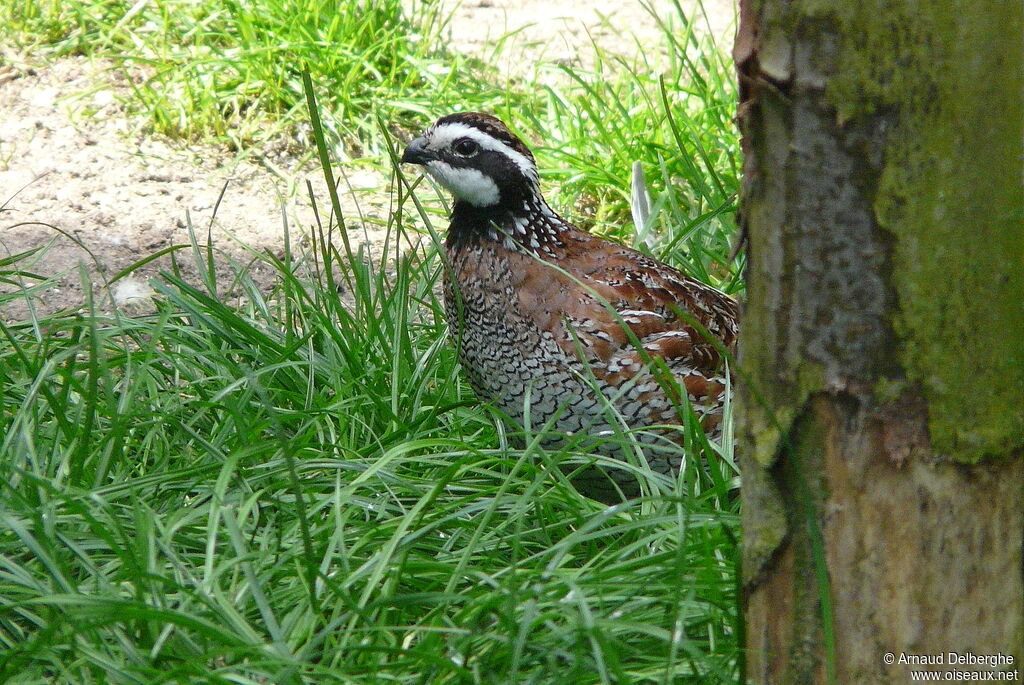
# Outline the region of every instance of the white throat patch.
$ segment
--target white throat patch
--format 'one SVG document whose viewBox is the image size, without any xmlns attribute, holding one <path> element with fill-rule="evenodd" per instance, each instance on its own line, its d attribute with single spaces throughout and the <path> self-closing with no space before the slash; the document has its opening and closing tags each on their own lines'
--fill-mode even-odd
<svg viewBox="0 0 1024 685">
<path fill-rule="evenodd" d="M 456 168 L 441 160 L 434 160 L 426 163 L 426 169 L 437 182 L 451 192 L 457 198 L 478 207 L 485 207 L 498 204 L 500 200 L 500 192 L 494 181 L 478 170 L 469 168 Z"/>
</svg>

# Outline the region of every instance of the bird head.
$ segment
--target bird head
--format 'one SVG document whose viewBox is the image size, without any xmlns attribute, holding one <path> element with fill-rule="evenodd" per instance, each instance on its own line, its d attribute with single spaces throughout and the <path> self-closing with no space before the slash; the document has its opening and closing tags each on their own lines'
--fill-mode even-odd
<svg viewBox="0 0 1024 685">
<path fill-rule="evenodd" d="M 532 154 L 522 141 L 498 118 L 484 113 L 469 112 L 452 114 L 442 117 L 408 145 L 402 157 L 401 162 L 421 165 L 442 186 L 453 194 L 457 202 L 461 201 L 479 208 L 494 208 L 519 206 L 539 193 L 537 168 Z"/>
</svg>

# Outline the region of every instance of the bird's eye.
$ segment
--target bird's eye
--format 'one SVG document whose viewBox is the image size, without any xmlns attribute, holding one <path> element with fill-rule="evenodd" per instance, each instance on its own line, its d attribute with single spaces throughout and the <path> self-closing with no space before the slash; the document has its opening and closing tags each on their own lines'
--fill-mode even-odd
<svg viewBox="0 0 1024 685">
<path fill-rule="evenodd" d="M 479 144 L 475 141 L 468 138 L 464 138 L 455 142 L 452 148 L 454 153 L 462 157 L 471 157 L 481 150 Z"/>
</svg>

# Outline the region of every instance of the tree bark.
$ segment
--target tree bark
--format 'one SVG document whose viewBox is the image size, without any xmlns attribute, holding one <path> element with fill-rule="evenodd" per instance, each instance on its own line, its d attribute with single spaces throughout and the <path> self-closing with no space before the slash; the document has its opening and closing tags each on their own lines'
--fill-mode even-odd
<svg viewBox="0 0 1024 685">
<path fill-rule="evenodd" d="M 999 0 L 940 2 L 932 0 L 743 0 L 735 53 L 740 79 L 740 120 L 745 168 L 740 220 L 747 238 L 748 286 L 740 348 L 739 430 L 743 474 L 744 574 L 749 676 L 754 683 L 907 683 L 913 670 L 959 673 L 1024 670 L 1024 283 L 1024 2 Z M 1001 658 L 999 665 L 951 663 L 952 654 Z"/>
</svg>

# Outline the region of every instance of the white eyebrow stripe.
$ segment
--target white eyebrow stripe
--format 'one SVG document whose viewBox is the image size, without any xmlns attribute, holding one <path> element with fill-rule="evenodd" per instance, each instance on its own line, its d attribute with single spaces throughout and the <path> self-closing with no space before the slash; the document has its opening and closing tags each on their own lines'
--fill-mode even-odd
<svg viewBox="0 0 1024 685">
<path fill-rule="evenodd" d="M 527 157 L 501 141 L 469 125 L 457 122 L 452 122 L 432 127 L 429 135 L 430 147 L 437 149 L 445 148 L 459 138 L 468 138 L 478 143 L 481 148 L 501 153 L 509 157 L 526 177 L 534 182 L 538 182 L 537 170 L 535 164 Z"/>
</svg>

